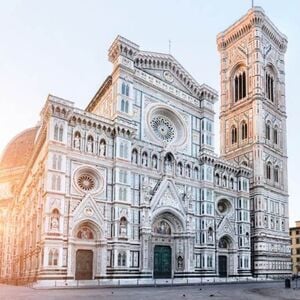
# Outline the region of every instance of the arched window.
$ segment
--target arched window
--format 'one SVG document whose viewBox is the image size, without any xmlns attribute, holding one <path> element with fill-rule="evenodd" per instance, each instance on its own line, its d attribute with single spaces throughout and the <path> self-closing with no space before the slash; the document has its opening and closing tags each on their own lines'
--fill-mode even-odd
<svg viewBox="0 0 300 300">
<path fill-rule="evenodd" d="M 231 131 L 231 143 L 233 144 L 237 143 L 237 130 L 236 126 L 232 126 Z"/>
<path fill-rule="evenodd" d="M 52 190 L 56 190 L 56 176 L 54 175 L 52 175 L 51 182 L 51 188 Z"/>
<path fill-rule="evenodd" d="M 120 220 L 119 229 L 119 233 L 121 237 L 127 237 L 127 219 L 124 217 L 123 216 Z"/>
<path fill-rule="evenodd" d="M 129 96 L 129 84 L 127 84 L 123 82 L 122 85 L 121 89 L 121 93 L 126 96 Z"/>
<path fill-rule="evenodd" d="M 266 140 L 269 140 L 270 142 L 271 138 L 271 127 L 270 122 L 268 122 L 266 123 L 265 132 Z"/>
<path fill-rule="evenodd" d="M 243 140 L 247 139 L 248 135 L 247 124 L 244 120 L 241 125 L 241 132 L 242 140 Z"/>
<path fill-rule="evenodd" d="M 118 257 L 118 266 L 125 267 L 126 265 L 126 254 L 123 250 L 122 252 L 119 252 Z"/>
<path fill-rule="evenodd" d="M 126 84 L 126 91 L 125 92 L 126 96 L 129 96 L 129 86 L 130 85 Z"/>
<path fill-rule="evenodd" d="M 274 181 L 275 183 L 279 183 L 279 167 L 277 166 L 275 166 L 274 171 Z"/>
<path fill-rule="evenodd" d="M 271 164 L 269 161 L 266 166 L 266 177 L 269 181 L 271 178 Z"/>
<path fill-rule="evenodd" d="M 52 164 L 52 168 L 55 169 L 57 168 L 57 155 L 55 154 L 53 155 Z"/>
<path fill-rule="evenodd" d="M 198 180 L 200 176 L 199 175 L 199 171 L 198 167 L 195 167 L 194 170 L 194 178 Z"/>
<path fill-rule="evenodd" d="M 278 142 L 278 130 L 277 126 L 275 126 L 273 132 L 273 140 L 274 144 L 276 144 L 277 146 Z"/>
<path fill-rule="evenodd" d="M 239 70 L 234 77 L 234 94 L 235 102 L 236 102 L 246 97 L 246 72 L 243 70 Z"/>
<path fill-rule="evenodd" d="M 126 85 L 123 81 L 122 84 L 121 92 L 124 96 L 126 93 Z"/>
<path fill-rule="evenodd" d="M 274 102 L 274 75 L 269 71 L 266 72 L 265 85 L 265 92 L 267 99 L 272 100 L 270 101 Z"/>
<path fill-rule="evenodd" d="M 56 179 L 56 190 L 60 191 L 61 189 L 61 177 L 58 175 Z"/>
<path fill-rule="evenodd" d="M 223 177 L 223 187 L 227 187 L 227 178 L 225 174 Z"/>
<path fill-rule="evenodd" d="M 121 111 L 124 112 L 125 112 L 125 101 L 123 98 L 121 101 Z"/>
<path fill-rule="evenodd" d="M 54 140 L 59 140 L 59 127 L 56 123 L 55 125 L 54 130 Z"/>
<path fill-rule="evenodd" d="M 128 113 L 129 111 L 129 103 L 127 100 L 125 103 L 125 112 Z"/>
<path fill-rule="evenodd" d="M 61 155 L 58 155 L 57 160 L 57 169 L 60 170 L 61 170 L 62 164 L 62 159 Z"/>
<path fill-rule="evenodd" d="M 58 264 L 58 250 L 56 249 L 50 249 L 49 253 L 48 254 L 48 265 L 51 266 L 57 266 Z"/>
<path fill-rule="evenodd" d="M 137 164 L 138 162 L 138 152 L 135 148 L 134 150 L 133 148 L 132 153 L 131 159 L 132 163 Z"/>
<path fill-rule="evenodd" d="M 218 173 L 217 172 L 215 176 L 216 180 L 216 184 L 219 185 L 220 185 L 220 177 Z"/>
<path fill-rule="evenodd" d="M 63 139 L 63 126 L 61 125 L 59 129 L 59 141 L 61 141 L 62 143 Z"/>
</svg>

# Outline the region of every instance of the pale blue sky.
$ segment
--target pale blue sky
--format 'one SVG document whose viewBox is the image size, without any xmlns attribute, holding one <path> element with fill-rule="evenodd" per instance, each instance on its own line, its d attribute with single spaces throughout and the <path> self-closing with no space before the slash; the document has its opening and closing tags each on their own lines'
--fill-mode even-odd
<svg viewBox="0 0 300 300">
<path fill-rule="evenodd" d="M 49 93 L 74 101 L 78 107 L 84 108 L 105 78 L 111 71 L 111 65 L 107 59 L 107 51 L 114 38 L 119 34 L 135 42 L 144 50 L 168 52 L 168 39 L 172 40 L 172 53 L 187 70 L 201 83 L 205 82 L 219 91 L 219 58 L 216 48 L 216 35 L 246 13 L 251 6 L 251 0 L 159 0 L 79 1 L 72 0 L 32 1 L 0 0 L 0 152 L 12 137 L 23 129 L 34 126 L 38 120 L 40 111 Z M 300 107 L 298 96 L 300 61 L 300 41 L 299 37 L 300 23 L 300 1 L 264 0 L 255 0 L 256 5 L 262 6 L 275 25 L 288 36 L 289 41 L 286 59 L 286 81 L 288 124 L 289 186 L 290 200 L 290 223 L 300 219 L 300 181 L 300 145 L 299 128 Z M 217 144 L 219 134 L 217 122 L 216 130 Z"/>
</svg>

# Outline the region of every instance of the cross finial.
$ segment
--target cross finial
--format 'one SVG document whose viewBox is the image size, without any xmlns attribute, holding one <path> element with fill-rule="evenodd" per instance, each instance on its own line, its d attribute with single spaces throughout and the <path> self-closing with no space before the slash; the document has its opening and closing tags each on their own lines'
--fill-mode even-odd
<svg viewBox="0 0 300 300">
<path fill-rule="evenodd" d="M 169 54 L 171 54 L 171 40 L 169 40 Z"/>
<path fill-rule="evenodd" d="M 252 9 L 254 6 L 254 0 L 252 0 Z"/>
</svg>

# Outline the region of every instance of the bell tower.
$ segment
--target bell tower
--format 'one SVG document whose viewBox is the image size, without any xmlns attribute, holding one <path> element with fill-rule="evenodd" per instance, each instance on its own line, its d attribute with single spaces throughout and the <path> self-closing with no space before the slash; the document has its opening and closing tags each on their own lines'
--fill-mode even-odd
<svg viewBox="0 0 300 300">
<path fill-rule="evenodd" d="M 250 193 L 251 211 L 252 270 L 255 275 L 271 275 L 290 273 L 290 256 L 289 243 L 287 163 L 286 128 L 285 78 L 284 57 L 287 46 L 287 37 L 279 31 L 266 15 L 263 9 L 259 7 L 252 7 L 246 14 L 231 26 L 216 37 L 221 60 L 221 69 L 220 73 L 221 83 L 220 134 L 220 153 L 223 158 L 252 168 L 252 173 Z"/>
</svg>

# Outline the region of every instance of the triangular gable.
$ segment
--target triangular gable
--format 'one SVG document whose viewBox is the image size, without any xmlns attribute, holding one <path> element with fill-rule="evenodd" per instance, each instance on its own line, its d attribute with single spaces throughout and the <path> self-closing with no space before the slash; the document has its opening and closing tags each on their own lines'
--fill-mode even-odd
<svg viewBox="0 0 300 300">
<path fill-rule="evenodd" d="M 173 77 L 171 81 L 168 81 L 166 78 L 166 74 L 168 74 L 169 70 L 167 71 L 163 70 L 151 69 L 143 69 L 143 71 L 160 79 L 168 84 L 170 84 L 175 87 L 188 94 L 192 95 L 191 93 L 180 81 Z"/>
<path fill-rule="evenodd" d="M 173 182 L 169 179 L 164 179 L 155 193 L 152 199 L 150 204 L 152 212 L 153 212 L 158 209 L 163 207 L 176 210 L 177 212 L 183 216 L 185 215 L 185 209 L 181 199 L 179 195 Z"/>
<path fill-rule="evenodd" d="M 135 55 L 134 62 L 135 66 L 140 69 L 146 72 L 152 73 L 156 71 L 164 71 L 168 72 L 177 84 L 181 86 L 187 93 L 196 98 L 201 98 L 204 96 L 214 101 L 218 100 L 217 99 L 217 93 L 215 90 L 204 84 L 199 84 L 189 73 L 172 55 L 168 54 L 159 53 L 146 51 L 140 51 Z M 172 85 L 172 81 L 171 77 L 168 83 Z"/>
<path fill-rule="evenodd" d="M 96 202 L 92 196 L 88 194 L 84 197 L 80 203 L 76 208 L 73 213 L 73 224 L 76 224 L 84 220 L 89 220 L 93 221 L 97 224 L 98 224 L 102 231 L 104 228 L 104 219 L 103 215 L 99 209 Z"/>
<path fill-rule="evenodd" d="M 224 235 L 227 234 L 233 239 L 235 239 L 235 233 L 234 228 L 232 224 L 232 221 L 231 223 L 228 217 L 227 219 L 226 215 L 221 221 L 217 229 L 217 239 L 218 239 Z"/>
</svg>

